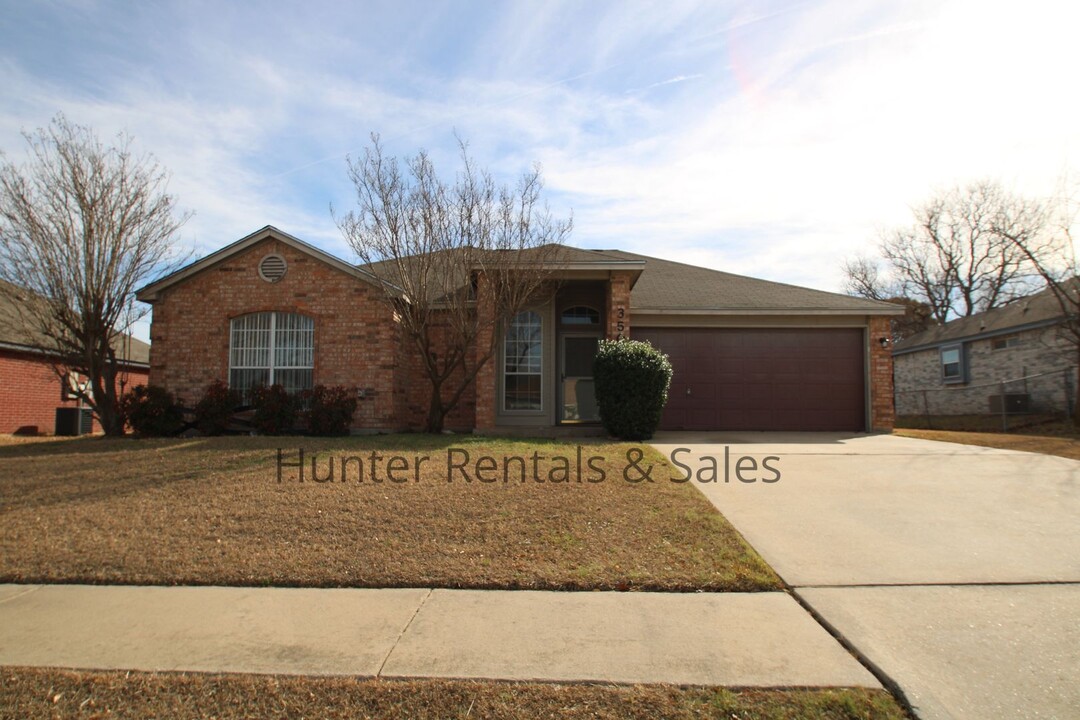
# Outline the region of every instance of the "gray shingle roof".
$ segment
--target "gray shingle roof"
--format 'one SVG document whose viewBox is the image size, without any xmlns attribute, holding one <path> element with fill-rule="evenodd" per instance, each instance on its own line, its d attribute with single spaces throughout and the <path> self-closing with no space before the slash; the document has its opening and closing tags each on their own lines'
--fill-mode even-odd
<svg viewBox="0 0 1080 720">
<path fill-rule="evenodd" d="M 619 250 L 599 250 L 562 246 L 556 249 L 555 262 L 573 269 L 594 266 L 598 269 L 626 268 L 638 274 L 631 295 L 631 309 L 660 312 L 805 314 L 810 313 L 870 315 L 903 314 L 903 308 L 898 305 L 753 278 Z M 256 242 L 271 236 L 290 242 L 296 248 L 316 255 L 343 268 L 368 277 L 385 274 L 384 261 L 365 267 L 351 266 L 271 226 L 267 227 L 139 290 L 137 294 L 140 300 L 151 302 L 158 291 L 238 252 Z M 430 290 L 436 298 L 448 295 L 452 288 L 465 288 L 468 280 L 462 269 L 449 262 L 447 267 L 450 274 Z M 520 262 L 528 263 L 531 255 L 551 260 L 551 247 L 538 250 L 520 252 Z"/>
<path fill-rule="evenodd" d="M 904 310 L 898 305 L 744 276 L 618 250 L 609 250 L 604 253 L 618 258 L 645 261 L 644 269 L 631 294 L 631 308 L 638 310 L 679 311 L 803 311 L 845 312 L 860 314 L 900 314 Z"/>
<path fill-rule="evenodd" d="M 5 286 L 4 291 L 0 293 L 0 344 L 22 348 L 32 351 L 42 351 L 55 346 L 48 338 L 33 330 L 28 334 L 19 320 L 19 309 L 12 295 L 20 298 L 21 302 L 27 303 L 37 301 L 40 297 L 25 289 L 0 280 Z M 149 360 L 150 345 L 128 335 L 115 344 L 121 358 L 126 358 L 135 363 L 147 364 Z"/>
<path fill-rule="evenodd" d="M 894 348 L 894 354 L 902 354 L 954 342 L 960 342 L 972 338 L 1006 334 L 1022 328 L 1052 324 L 1065 318 L 1061 306 L 1052 292 L 1047 289 L 1033 295 L 1013 301 L 1001 307 L 982 313 L 957 319 L 928 329 L 899 341 Z"/>
</svg>

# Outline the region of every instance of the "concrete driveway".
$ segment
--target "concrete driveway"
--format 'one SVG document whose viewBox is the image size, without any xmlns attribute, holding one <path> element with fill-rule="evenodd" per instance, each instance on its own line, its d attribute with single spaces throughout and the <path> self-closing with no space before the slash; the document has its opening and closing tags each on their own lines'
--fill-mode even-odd
<svg viewBox="0 0 1080 720">
<path fill-rule="evenodd" d="M 652 443 L 669 458 L 680 447 L 674 458 L 707 480 L 715 464 L 718 482 L 693 481 L 791 586 L 797 596 L 865 658 L 899 686 L 920 715 L 929 718 L 1001 717 L 1080 718 L 1080 581 L 1080 462 L 1054 457 L 880 435 L 747 433 L 660 434 Z"/>
</svg>

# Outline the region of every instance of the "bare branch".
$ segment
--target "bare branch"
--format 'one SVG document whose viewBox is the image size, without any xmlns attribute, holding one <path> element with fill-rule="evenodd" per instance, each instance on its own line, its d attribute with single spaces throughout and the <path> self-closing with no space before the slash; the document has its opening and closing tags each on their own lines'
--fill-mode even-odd
<svg viewBox="0 0 1080 720">
<path fill-rule="evenodd" d="M 558 262 L 560 248 L 572 229 L 572 219 L 556 220 L 541 202 L 542 182 L 539 166 L 523 174 L 515 187 L 499 186 L 488 172 L 478 168 L 468 154 L 467 144 L 458 137 L 461 167 L 452 184 L 440 178 L 429 156 L 422 150 L 404 161 L 385 155 L 379 136 L 375 134 L 359 159 L 348 158 L 348 176 L 356 189 L 357 207 L 335 221 L 365 268 L 381 281 L 381 298 L 399 317 L 401 330 L 417 349 L 432 387 L 427 430 L 441 431 L 446 416 L 474 380 L 479 369 L 494 356 L 496 339 L 509 320 L 552 289 L 551 275 Z M 477 313 L 477 303 L 483 303 L 490 312 Z"/>
<path fill-rule="evenodd" d="M 115 146 L 103 146 L 91 129 L 71 123 L 61 114 L 46 128 L 25 135 L 30 156 L 25 164 L 4 163 L 0 170 L 0 278 L 11 284 L 0 286 L 19 309 L 19 330 L 35 345 L 51 353 L 62 367 L 88 376 L 91 388 L 84 397 L 109 434 L 123 433 L 123 419 L 119 416 L 116 383 L 121 357 L 117 358 L 118 343 L 141 314 L 134 306 L 134 289 L 161 274 L 179 266 L 183 259 L 174 252 L 174 237 L 190 214 L 175 215 L 175 200 L 167 191 L 168 175 L 150 155 L 135 155 L 128 137 L 121 136 Z"/>
</svg>

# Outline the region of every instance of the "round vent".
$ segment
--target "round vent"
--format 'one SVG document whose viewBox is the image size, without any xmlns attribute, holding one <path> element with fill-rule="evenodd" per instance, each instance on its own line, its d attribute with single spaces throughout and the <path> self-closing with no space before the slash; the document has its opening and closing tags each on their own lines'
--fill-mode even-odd
<svg viewBox="0 0 1080 720">
<path fill-rule="evenodd" d="M 266 256 L 260 261 L 258 269 L 260 277 L 264 280 L 268 282 L 274 283 L 283 278 L 287 270 L 287 265 L 285 259 L 279 255 L 271 254 Z"/>
</svg>

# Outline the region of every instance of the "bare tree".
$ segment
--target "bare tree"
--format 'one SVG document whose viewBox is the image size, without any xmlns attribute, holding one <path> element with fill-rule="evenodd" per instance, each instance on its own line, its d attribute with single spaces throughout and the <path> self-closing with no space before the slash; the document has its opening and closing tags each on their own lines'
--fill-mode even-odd
<svg viewBox="0 0 1080 720">
<path fill-rule="evenodd" d="M 844 262 L 843 271 L 845 279 L 844 289 L 847 294 L 885 302 L 889 298 L 899 296 L 902 292 L 899 284 L 883 272 L 878 261 L 864 256 L 858 256 Z"/>
<path fill-rule="evenodd" d="M 467 146 L 459 140 L 462 167 L 451 184 L 441 179 L 426 151 L 402 162 L 385 156 L 378 135 L 371 135 L 371 144 L 359 159 L 348 158 L 348 174 L 355 187 L 358 207 L 336 221 L 341 231 L 366 268 L 381 281 L 380 299 L 399 317 L 401 330 L 415 349 L 431 386 L 426 431 L 441 432 L 448 413 L 456 406 L 482 366 L 494 356 L 497 340 L 513 317 L 552 289 L 552 273 L 559 261 L 562 245 L 572 229 L 572 219 L 556 220 L 540 201 L 542 182 L 539 166 L 523 174 L 515 188 L 496 184 L 489 172 L 477 169 L 467 153 Z"/>
<path fill-rule="evenodd" d="M 1009 208 L 994 219 L 994 230 L 1012 245 L 1036 271 L 1059 306 L 1063 319 L 1059 329 L 1062 337 L 1074 356 L 1077 367 L 1076 387 L 1080 389 L 1080 262 L 1077 257 L 1073 228 L 1077 219 L 1076 189 L 1069 187 L 1066 178 L 1057 194 L 1042 202 L 1032 202 Z M 1080 427 L 1080 398 L 1073 405 L 1073 424 Z"/>
<path fill-rule="evenodd" d="M 938 193 L 913 211 L 915 222 L 911 227 L 895 229 L 884 234 L 878 248 L 888 270 L 882 273 L 872 261 L 861 259 L 849 261 L 844 268 L 849 291 L 869 297 L 878 295 L 908 298 L 928 306 L 932 320 L 938 323 L 992 309 L 1035 290 L 1034 271 L 1029 260 L 999 228 L 1001 218 L 1009 218 L 1014 224 L 1007 228 L 1012 232 L 1023 232 L 1025 224 L 1036 225 L 1040 222 L 1037 203 L 1006 191 L 998 182 L 982 181 L 968 186 Z"/>
<path fill-rule="evenodd" d="M 845 286 L 844 291 L 851 295 L 902 305 L 905 309 L 904 315 L 892 317 L 890 321 L 892 341 L 897 341 L 925 330 L 933 324 L 932 308 L 926 303 L 903 295 L 904 288 L 881 270 L 880 265 L 876 260 L 864 257 L 857 257 L 844 263 Z"/>
<path fill-rule="evenodd" d="M 58 375 L 73 371 L 86 376 L 88 385 L 76 391 L 95 414 L 107 435 L 123 435 L 124 421 L 119 405 L 118 379 L 126 350 L 124 341 L 133 324 L 144 312 L 134 307 L 134 289 L 161 273 L 175 268 L 182 259 L 174 254 L 174 236 L 190 215 L 175 213 L 175 199 L 166 192 L 168 175 L 151 156 L 134 154 L 129 137 L 121 136 L 115 146 L 104 146 L 90 128 L 73 124 L 58 114 L 48 127 L 24 135 L 30 150 L 26 164 L 4 163 L 0 170 L 0 277 L 12 284 L 0 283 L 0 292 L 7 293 L 18 310 L 18 330 L 31 342 L 49 353 Z"/>
</svg>

